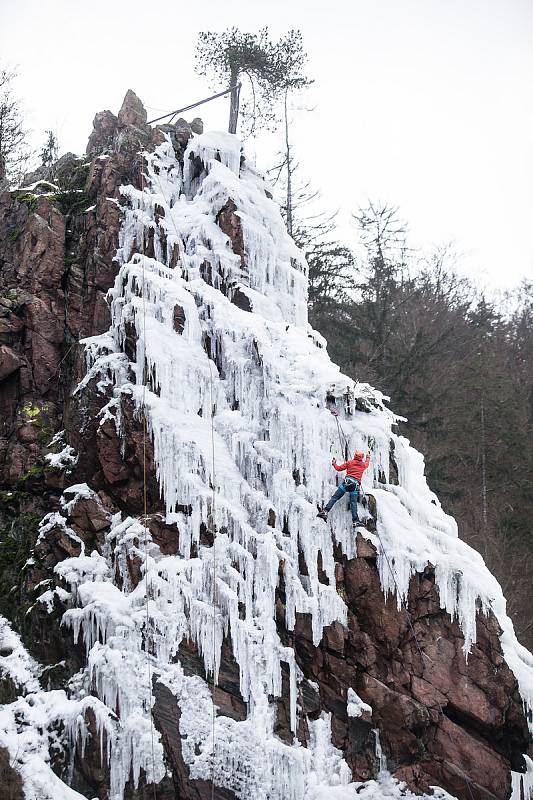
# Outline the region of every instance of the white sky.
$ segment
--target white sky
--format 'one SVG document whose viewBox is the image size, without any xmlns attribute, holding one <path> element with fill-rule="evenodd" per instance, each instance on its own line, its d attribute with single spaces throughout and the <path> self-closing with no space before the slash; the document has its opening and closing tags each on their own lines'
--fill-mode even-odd
<svg viewBox="0 0 533 800">
<path fill-rule="evenodd" d="M 453 240 L 463 255 L 463 269 L 487 287 L 506 288 L 533 274 L 533 249 L 530 232 L 533 215 L 533 109 L 531 101 L 533 70 L 533 3 L 529 0 L 273 0 L 206 0 L 183 2 L 127 0 L 0 0 L 0 56 L 5 64 L 20 66 L 17 90 L 25 105 L 37 145 L 48 127 L 57 132 L 61 150 L 84 151 L 94 113 L 107 107 L 116 113 L 128 88 L 134 89 L 155 117 L 159 109 L 170 110 L 209 95 L 211 87 L 194 73 L 194 51 L 198 31 L 236 27 L 251 31 L 267 24 L 276 38 L 291 27 L 301 28 L 309 58 L 308 74 L 316 81 L 300 102 L 315 110 L 294 112 L 294 146 L 304 173 L 322 193 L 324 208 L 341 210 L 341 227 L 345 240 L 355 239 L 349 214 L 370 197 L 398 205 L 409 225 L 414 245 L 422 246 Z M 281 137 L 263 135 L 259 141 L 247 144 L 262 169 L 270 166 Z M 208 128 L 226 127 L 227 101 L 219 100 L 198 110 Z"/>
</svg>

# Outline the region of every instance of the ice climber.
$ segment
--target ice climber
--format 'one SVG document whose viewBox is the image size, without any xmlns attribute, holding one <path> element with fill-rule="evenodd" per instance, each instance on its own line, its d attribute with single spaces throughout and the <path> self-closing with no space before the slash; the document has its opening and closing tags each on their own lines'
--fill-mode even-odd
<svg viewBox="0 0 533 800">
<path fill-rule="evenodd" d="M 363 451 L 355 451 L 353 460 L 349 460 L 342 464 L 337 464 L 336 459 L 333 457 L 332 465 L 336 471 L 341 471 L 346 470 L 346 475 L 343 481 L 324 508 L 316 515 L 325 520 L 327 520 L 328 513 L 336 502 L 348 492 L 353 526 L 355 528 L 358 521 L 358 515 L 357 506 L 361 484 L 363 474 L 370 464 L 370 455 L 368 452 L 365 459 Z"/>
</svg>

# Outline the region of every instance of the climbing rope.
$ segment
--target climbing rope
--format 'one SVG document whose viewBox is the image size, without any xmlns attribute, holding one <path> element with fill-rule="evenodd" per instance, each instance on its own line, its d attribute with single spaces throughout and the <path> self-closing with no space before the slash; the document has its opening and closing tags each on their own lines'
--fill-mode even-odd
<svg viewBox="0 0 533 800">
<path fill-rule="evenodd" d="M 54 373 L 47 379 L 46 386 L 59 374 L 61 367 L 73 349 L 75 347 L 79 344 L 79 340 L 84 337 L 80 330 L 79 339 L 75 340 L 69 347 L 65 354 L 58 364 L 58 365 Z M 39 333 L 36 331 L 32 331 L 32 333 Z M 43 338 L 41 334 L 37 334 Z"/>
<path fill-rule="evenodd" d="M 142 377 L 143 439 L 143 513 L 144 535 L 145 585 L 145 606 L 146 612 L 145 625 L 146 629 L 145 638 L 145 648 L 148 680 L 149 706 L 148 710 L 150 721 L 151 749 L 152 767 L 153 773 L 152 778 L 153 794 L 154 800 L 156 800 L 155 769 L 155 753 L 152 706 L 153 700 L 152 675 L 150 656 L 149 629 L 149 589 L 148 566 L 148 549 L 147 542 L 148 538 L 147 519 L 147 468 L 146 464 L 147 440 L 146 409 L 146 376 L 145 372 L 146 358 L 146 310 L 145 287 L 145 233 L 143 224 L 142 231 L 141 251 L 142 261 L 142 284 L 143 354 Z M 142 159 L 141 164 L 141 192 L 142 200 L 141 209 L 144 205 L 144 167 Z"/>
<path fill-rule="evenodd" d="M 241 83 L 233 85 L 222 91 L 195 103 L 168 113 L 147 122 L 150 125 L 165 119 L 169 118 L 169 125 L 175 116 L 180 113 L 183 113 L 213 100 L 228 94 L 237 89 L 240 93 Z"/>
</svg>

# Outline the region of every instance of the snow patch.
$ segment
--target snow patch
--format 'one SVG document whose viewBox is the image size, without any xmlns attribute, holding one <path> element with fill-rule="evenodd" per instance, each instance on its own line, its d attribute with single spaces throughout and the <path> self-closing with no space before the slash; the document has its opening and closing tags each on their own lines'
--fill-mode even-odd
<svg viewBox="0 0 533 800">
<path fill-rule="evenodd" d="M 349 688 L 347 694 L 347 713 L 349 717 L 360 717 L 365 711 L 372 715 L 372 708 L 359 697 L 353 689 Z"/>
</svg>

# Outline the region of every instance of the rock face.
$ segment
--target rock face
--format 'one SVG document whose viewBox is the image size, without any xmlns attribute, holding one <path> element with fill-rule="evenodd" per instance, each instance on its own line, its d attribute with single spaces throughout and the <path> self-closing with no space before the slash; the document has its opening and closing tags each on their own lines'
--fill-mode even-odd
<svg viewBox="0 0 533 800">
<path fill-rule="evenodd" d="M 147 129 L 145 111 L 135 93 L 128 91 L 117 119 L 109 110 L 96 114 L 85 158 L 63 157 L 56 163 L 45 193 L 22 190 L 0 194 L 0 488 L 15 491 L 19 514 L 37 514 L 54 506 L 54 496 L 64 480 L 45 466 L 46 445 L 73 415 L 72 426 L 76 423 L 75 410 L 70 411 L 70 393 L 85 366 L 78 340 L 105 332 L 110 322 L 106 293 L 113 285 L 116 273 L 115 257 L 120 226 L 120 186 L 128 183 L 139 184 L 141 165 L 139 149 L 161 141 L 160 129 Z M 193 131 L 184 121 L 179 127 L 170 126 L 177 150 L 184 148 Z M 24 490 L 39 485 L 36 494 Z M 108 473 L 112 464 L 105 460 Z"/>
<path fill-rule="evenodd" d="M 67 606 L 64 583 L 54 570 L 63 560 L 91 552 L 106 553 L 114 514 L 141 517 L 162 554 L 172 556 L 178 552 L 179 530 L 167 518 L 156 472 L 154 449 L 133 401 L 123 403 L 120 435 L 113 419 L 98 417 L 113 397 L 112 381 L 98 388 L 98 378 L 89 379 L 85 391 L 73 393 L 88 370 L 79 340 L 106 332 L 111 321 L 106 295 L 117 275 L 116 251 L 119 246 L 121 185 L 141 186 L 142 150 L 152 151 L 168 135 L 179 161 L 192 135 L 203 131 L 201 120 L 150 128 L 141 101 L 130 89 L 117 116 L 106 110 L 96 114 L 85 157 L 62 159 L 50 180 L 58 186 L 42 195 L 25 189 L 0 195 L 0 531 L 0 609 L 21 632 L 29 649 L 48 670 L 48 684 L 60 687 L 85 664 L 84 649 L 60 623 Z M 522 772 L 530 738 L 517 683 L 502 654 L 499 626 L 493 614 L 477 616 L 477 639 L 466 661 L 461 629 L 441 607 L 432 566 L 411 578 L 407 612 L 382 592 L 375 545 L 359 533 L 356 554 L 348 558 L 337 543 L 334 550 L 336 590 L 347 605 L 347 624 L 331 623 L 317 646 L 308 614 L 297 613 L 294 629 L 287 622 L 287 597 L 282 570 L 276 596 L 276 629 L 284 645 L 293 649 L 302 677 L 299 692 L 300 714 L 295 736 L 306 749 L 310 745 L 311 723 L 325 712 L 331 713 L 331 737 L 358 782 L 377 776 L 376 730 L 391 773 L 419 795 L 438 785 L 460 800 L 503 800 L 511 795 L 510 770 Z M 154 681 L 153 719 L 163 745 L 169 775 L 154 788 L 157 799 L 208 800 L 212 783 L 191 777 L 181 748 L 179 704 L 164 682 Z M 241 693 L 238 666 L 226 634 L 218 683 L 213 692 L 219 714 L 238 721 L 246 719 L 248 706 Z M 77 748 L 73 787 L 85 796 L 107 798 L 109 771 L 94 743 L 83 753 Z M 238 262 L 246 268 L 246 243 L 236 206 L 230 197 L 216 220 Z M 276 706 L 275 734 L 283 743 L 293 743 L 288 670 Z M 123 555 L 120 580 L 135 588 L 144 580 L 139 537 Z M 194 642 L 179 646 L 185 674 L 205 676 L 203 661 Z M 240 311 L 253 312 L 253 301 L 247 293 L 222 281 L 216 285 Z M 68 485 L 88 483 L 92 493 L 60 507 L 60 494 Z M 20 797 L 20 781 L 0 748 L 0 771 L 11 781 L 13 797 Z M 48 526 L 38 539 L 38 521 L 61 507 L 66 523 Z M 352 690 L 373 710 L 349 717 L 347 703 Z M 127 798 L 154 796 L 143 775 L 137 789 L 131 781 L 124 790 Z M 187 309 L 176 303 L 173 313 L 173 330 L 182 335 L 187 323 Z M 63 454 L 68 445 L 77 455 L 58 466 L 47 456 Z M 134 330 L 123 346 L 133 363 L 137 344 Z M 198 545 L 212 545 L 212 535 L 204 524 Z M 47 603 L 36 602 L 44 585 L 54 590 Z M 313 567 L 300 552 L 300 572 L 304 577 Z M 324 585 L 331 583 L 321 562 L 317 571 Z M 375 530 L 375 503 L 368 520 L 367 531 Z M 240 796 L 217 787 L 219 799 Z M 215 276 L 204 268 L 202 278 L 215 286 Z M 205 348 L 217 359 L 216 342 L 208 341 Z M 399 483 L 394 462 L 389 481 Z M 192 507 L 182 506 L 179 513 L 191 515 Z M 96 739 L 96 720 L 87 719 Z M 273 508 L 267 524 L 276 527 Z M 261 361 L 258 350 L 249 357 Z"/>
</svg>

